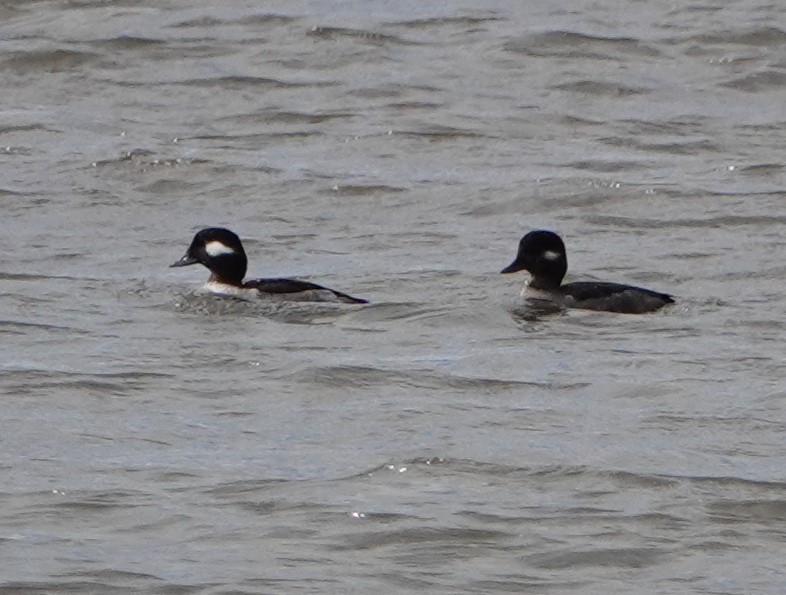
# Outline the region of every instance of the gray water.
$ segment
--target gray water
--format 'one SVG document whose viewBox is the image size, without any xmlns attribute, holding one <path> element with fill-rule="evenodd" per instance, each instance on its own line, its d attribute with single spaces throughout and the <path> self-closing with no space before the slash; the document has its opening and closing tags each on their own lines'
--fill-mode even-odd
<svg viewBox="0 0 786 595">
<path fill-rule="evenodd" d="M 739 1 L 455 2 L 311 1 L 229 2 L 54 0 L 2 4 L 0 311 L 0 591 L 20 593 L 492 593 L 785 593 L 786 469 L 784 465 L 784 236 L 786 185 L 786 9 L 781 2 Z M 601 279 L 638 284 L 678 295 L 678 304 L 650 316 L 580 312 L 532 317 L 515 299 L 526 275 L 502 276 L 522 234 L 538 226 L 556 230 L 568 243 L 571 279 Z M 371 300 L 370 306 L 246 303 L 193 293 L 208 276 L 203 268 L 169 269 L 200 227 L 229 226 L 244 238 L 252 276 L 298 276 Z"/>
</svg>

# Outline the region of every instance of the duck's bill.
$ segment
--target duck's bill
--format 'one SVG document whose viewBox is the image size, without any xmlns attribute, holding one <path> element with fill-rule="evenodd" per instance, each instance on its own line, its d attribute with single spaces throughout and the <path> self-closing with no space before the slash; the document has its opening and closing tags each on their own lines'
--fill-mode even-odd
<svg viewBox="0 0 786 595">
<path fill-rule="evenodd" d="M 505 274 L 517 272 L 525 269 L 525 267 L 516 260 L 499 272 L 502 274 Z"/>
<path fill-rule="evenodd" d="M 190 265 L 197 264 L 198 260 L 187 254 L 180 259 L 171 265 L 170 264 L 170 268 L 187 266 Z"/>
</svg>

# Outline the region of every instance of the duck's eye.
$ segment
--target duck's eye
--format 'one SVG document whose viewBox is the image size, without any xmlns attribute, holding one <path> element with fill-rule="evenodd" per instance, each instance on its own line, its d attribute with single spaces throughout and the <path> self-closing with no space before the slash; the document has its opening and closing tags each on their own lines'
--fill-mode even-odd
<svg viewBox="0 0 786 595">
<path fill-rule="evenodd" d="M 542 258 L 546 260 L 553 261 L 560 259 L 561 255 L 559 252 L 547 250 L 543 252 L 542 257 Z"/>
</svg>

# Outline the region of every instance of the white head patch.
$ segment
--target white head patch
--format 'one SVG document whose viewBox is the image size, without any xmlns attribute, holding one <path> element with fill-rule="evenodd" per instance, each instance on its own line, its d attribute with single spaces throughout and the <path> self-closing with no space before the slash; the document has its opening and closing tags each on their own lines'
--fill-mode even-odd
<svg viewBox="0 0 786 595">
<path fill-rule="evenodd" d="M 235 253 L 234 249 L 227 246 L 223 243 L 217 240 L 208 242 L 205 246 L 205 250 L 208 255 L 212 257 L 216 257 L 222 255 Z"/>
<path fill-rule="evenodd" d="M 561 258 L 561 254 L 562 253 L 554 251 L 548 250 L 543 252 L 542 257 L 547 260 L 552 261 L 558 260 Z"/>
</svg>

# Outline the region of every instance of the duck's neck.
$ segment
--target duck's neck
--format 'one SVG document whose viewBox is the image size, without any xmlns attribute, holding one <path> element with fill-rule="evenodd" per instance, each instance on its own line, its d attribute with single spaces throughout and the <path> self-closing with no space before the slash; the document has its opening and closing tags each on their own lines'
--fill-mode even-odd
<svg viewBox="0 0 786 595">
<path fill-rule="evenodd" d="M 238 278 L 232 277 L 231 278 L 225 275 L 219 275 L 213 272 L 210 277 L 208 281 L 209 285 L 211 283 L 229 285 L 238 287 L 242 287 L 242 277 Z"/>
<path fill-rule="evenodd" d="M 559 289 L 562 279 L 560 278 L 537 276 L 532 276 L 529 282 L 528 287 L 539 290 L 552 291 Z"/>
</svg>

